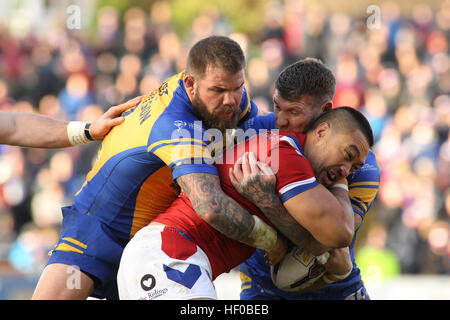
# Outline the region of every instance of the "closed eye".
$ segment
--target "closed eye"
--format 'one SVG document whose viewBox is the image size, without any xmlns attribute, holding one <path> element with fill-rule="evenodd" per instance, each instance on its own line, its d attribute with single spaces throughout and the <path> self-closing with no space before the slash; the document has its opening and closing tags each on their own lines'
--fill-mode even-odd
<svg viewBox="0 0 450 320">
<path fill-rule="evenodd" d="M 214 87 L 211 89 L 210 90 L 218 93 L 222 93 L 226 91 L 224 88 Z"/>
<path fill-rule="evenodd" d="M 347 151 L 345 151 L 345 157 L 347 161 L 351 161 L 353 158 L 353 154 Z"/>
</svg>

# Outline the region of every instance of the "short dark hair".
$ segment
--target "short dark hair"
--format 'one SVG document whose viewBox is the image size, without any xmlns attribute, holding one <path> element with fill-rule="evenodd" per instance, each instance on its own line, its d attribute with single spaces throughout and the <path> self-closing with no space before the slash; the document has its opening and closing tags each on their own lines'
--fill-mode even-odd
<svg viewBox="0 0 450 320">
<path fill-rule="evenodd" d="M 339 130 L 354 131 L 358 130 L 362 132 L 366 139 L 370 147 L 372 147 L 374 143 L 374 138 L 372 129 L 370 124 L 366 117 L 359 111 L 351 107 L 345 106 L 335 108 L 320 115 L 311 125 L 307 130 L 308 132 L 313 130 L 317 128 L 320 123 L 327 122 L 332 130 Z"/>
<path fill-rule="evenodd" d="M 190 50 L 187 59 L 186 73 L 194 74 L 198 76 L 203 77 L 208 66 L 216 66 L 222 68 L 231 74 L 234 74 L 244 69 L 246 65 L 245 56 L 240 45 L 236 41 L 224 36 L 211 36 L 198 41 Z"/>
<path fill-rule="evenodd" d="M 315 103 L 322 103 L 327 99 L 332 100 L 334 96 L 336 85 L 336 80 L 331 70 L 324 65 L 320 60 L 313 58 L 305 58 L 294 63 L 288 66 L 281 72 L 276 81 L 275 86 L 280 96 L 284 99 L 290 101 L 295 101 L 304 95 L 310 95 L 314 97 Z"/>
</svg>

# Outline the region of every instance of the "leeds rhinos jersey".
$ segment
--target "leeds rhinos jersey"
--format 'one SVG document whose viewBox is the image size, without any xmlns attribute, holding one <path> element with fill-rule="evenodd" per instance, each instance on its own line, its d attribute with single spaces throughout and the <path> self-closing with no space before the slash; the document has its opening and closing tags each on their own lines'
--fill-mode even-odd
<svg viewBox="0 0 450 320">
<path fill-rule="evenodd" d="M 183 81 L 184 73 L 180 73 L 168 79 L 158 88 L 146 95 L 138 106 L 125 112 L 125 123 L 113 128 L 103 141 L 93 168 L 88 174 L 85 182 L 74 198 L 74 206 L 77 211 L 95 216 L 109 226 L 121 242 L 126 242 L 141 228 L 146 225 L 158 214 L 165 211 L 179 195 L 179 186 L 173 181 L 178 177 L 188 173 L 201 172 L 217 174 L 217 169 L 210 163 L 204 161 L 212 158 L 208 146 L 210 142 L 209 137 L 203 134 L 205 130 L 193 112 L 192 106 L 185 90 Z M 240 122 L 257 114 L 257 108 L 250 99 L 244 87 L 241 103 Z M 201 161 L 191 161 L 199 157 Z"/>
<path fill-rule="evenodd" d="M 255 281 L 261 285 L 269 294 L 273 294 L 286 299 L 296 299 L 323 298 L 344 297 L 351 292 L 361 281 L 360 272 L 355 262 L 354 249 L 357 233 L 363 222 L 364 217 L 372 205 L 376 197 L 379 188 L 380 172 L 374 153 L 370 151 L 363 166 L 358 170 L 347 177 L 349 188 L 349 194 L 353 209 L 356 214 L 360 215 L 362 219 L 360 225 L 356 228 L 352 242 L 350 246 L 350 254 L 353 265 L 353 269 L 351 273 L 345 280 L 333 283 L 321 289 L 314 291 L 314 296 L 310 293 L 292 293 L 280 290 L 276 288 L 271 280 L 270 270 L 265 263 L 263 256 L 264 252 L 258 249 L 252 257 L 240 265 L 239 269 L 243 273 L 242 288 L 243 291 L 253 284 L 250 282 Z M 275 128 L 275 118 L 273 113 L 250 119 L 241 126 L 246 129 L 252 128 L 257 130 Z"/>
<path fill-rule="evenodd" d="M 312 169 L 308 161 L 303 155 L 303 147 L 305 135 L 297 133 L 278 133 L 269 132 L 252 137 L 246 141 L 226 150 L 222 158 L 217 158 L 216 165 L 219 173 L 222 189 L 250 213 L 256 215 L 270 225 L 271 224 L 260 210 L 253 204 L 239 194 L 232 185 L 229 178 L 229 168 L 232 168 L 237 158 L 245 152 L 254 152 L 257 156 L 258 160 L 270 164 L 277 177 L 277 189 L 280 197 L 283 202 L 297 195 L 318 185 Z M 154 221 L 179 229 L 197 244 L 208 256 L 211 265 L 213 280 L 219 275 L 232 269 L 251 256 L 255 249 L 240 242 L 230 239 L 206 223 L 194 210 L 187 196 L 183 193 L 165 213 L 159 215 Z"/>
</svg>

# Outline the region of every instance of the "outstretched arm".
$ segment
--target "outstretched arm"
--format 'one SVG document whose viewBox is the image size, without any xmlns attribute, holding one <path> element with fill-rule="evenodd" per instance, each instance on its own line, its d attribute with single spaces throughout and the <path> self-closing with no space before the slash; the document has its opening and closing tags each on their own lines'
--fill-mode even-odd
<svg viewBox="0 0 450 320">
<path fill-rule="evenodd" d="M 60 148 L 74 146 L 74 140 L 70 138 L 70 132 L 67 127 L 71 128 L 74 135 L 79 133 L 86 142 L 90 141 L 84 134 L 85 124 L 78 122 L 71 122 L 54 119 L 46 116 L 32 113 L 20 113 L 0 112 L 0 144 L 5 144 L 25 147 L 48 148 Z M 137 97 L 123 104 L 109 108 L 100 118 L 91 123 L 88 132 L 93 140 L 101 140 L 109 132 L 111 128 L 123 122 L 122 112 L 136 105 L 141 101 L 142 97 Z"/>
</svg>

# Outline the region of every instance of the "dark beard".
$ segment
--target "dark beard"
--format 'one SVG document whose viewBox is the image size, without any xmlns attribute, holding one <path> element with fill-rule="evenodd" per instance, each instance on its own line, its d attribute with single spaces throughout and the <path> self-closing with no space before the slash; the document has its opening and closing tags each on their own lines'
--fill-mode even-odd
<svg viewBox="0 0 450 320">
<path fill-rule="evenodd" d="M 202 121 L 204 126 L 209 129 L 210 128 L 214 128 L 219 130 L 223 133 L 225 133 L 227 129 L 235 129 L 238 123 L 239 111 L 240 110 L 239 106 L 226 106 L 221 108 L 220 112 L 211 113 L 207 110 L 206 106 L 200 98 L 198 94 L 192 99 L 192 106 L 193 112 L 197 117 L 198 119 Z M 234 116 L 229 119 L 220 118 L 220 113 L 234 112 Z"/>
</svg>

